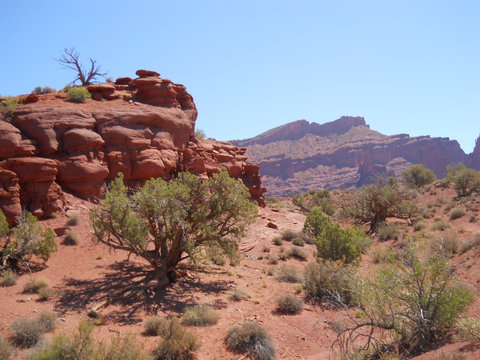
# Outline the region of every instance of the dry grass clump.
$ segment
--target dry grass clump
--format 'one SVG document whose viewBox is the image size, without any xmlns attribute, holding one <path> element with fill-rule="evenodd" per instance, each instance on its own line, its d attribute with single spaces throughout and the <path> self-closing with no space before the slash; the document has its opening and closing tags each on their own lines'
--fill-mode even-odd
<svg viewBox="0 0 480 360">
<path fill-rule="evenodd" d="M 274 265 L 278 264 L 279 258 L 275 256 L 270 254 L 266 256 L 266 259 L 269 264 Z"/>
<path fill-rule="evenodd" d="M 448 256 L 452 256 L 459 253 L 463 247 L 462 242 L 452 230 L 448 232 L 443 234 L 437 237 L 434 241 L 432 245 L 433 249 L 440 253 Z"/>
<path fill-rule="evenodd" d="M 449 228 L 451 227 L 449 223 L 438 218 L 432 226 L 432 230 L 439 231 L 444 231 Z"/>
<path fill-rule="evenodd" d="M 282 282 L 294 283 L 298 283 L 302 282 L 303 278 L 303 276 L 292 267 L 286 266 L 284 265 L 280 267 L 280 268 L 277 275 L 277 279 Z"/>
<path fill-rule="evenodd" d="M 0 336 L 0 360 L 8 360 L 13 354 L 13 348 L 11 345 L 4 337 Z"/>
<path fill-rule="evenodd" d="M 280 296 L 276 300 L 276 312 L 284 314 L 297 314 L 303 310 L 303 301 L 297 297 L 291 294 L 285 294 Z"/>
<path fill-rule="evenodd" d="M 15 342 L 19 347 L 29 348 L 33 346 L 38 343 L 44 333 L 43 328 L 39 321 L 33 319 L 19 318 L 10 325 L 10 329 L 12 333 Z"/>
<path fill-rule="evenodd" d="M 75 226 L 79 224 L 80 220 L 80 215 L 78 213 L 75 213 L 71 214 L 66 224 L 68 225 L 66 226 Z"/>
<path fill-rule="evenodd" d="M 271 338 L 266 329 L 254 322 L 246 322 L 240 325 L 234 326 L 229 329 L 227 334 L 226 343 L 231 350 L 240 353 L 246 353 L 259 360 L 273 360 L 275 357 L 275 346 Z"/>
<path fill-rule="evenodd" d="M 64 237 L 63 242 L 64 245 L 78 245 L 79 243 L 79 238 L 78 234 L 74 231 L 70 230 L 67 230 Z"/>
<path fill-rule="evenodd" d="M 287 257 L 296 259 L 302 261 L 306 261 L 308 257 L 307 253 L 301 249 L 297 247 L 291 247 L 286 254 L 287 256 Z"/>
<path fill-rule="evenodd" d="M 297 233 L 291 230 L 286 230 L 282 232 L 281 239 L 285 241 L 290 242 L 297 236 Z"/>
<path fill-rule="evenodd" d="M 452 210 L 450 213 L 450 220 L 453 220 L 458 219 L 462 217 L 466 214 L 466 210 L 465 207 L 457 207 L 453 209 Z"/>
<path fill-rule="evenodd" d="M 14 272 L 11 270 L 2 270 L 4 271 L 0 272 L 0 285 L 6 287 L 12 286 L 15 285 L 18 278 L 18 275 Z"/>
<path fill-rule="evenodd" d="M 23 288 L 23 292 L 26 293 L 36 293 L 38 294 L 41 289 L 44 288 L 48 287 L 49 283 L 48 279 L 43 277 L 39 277 L 39 278 L 30 279 L 24 286 Z"/>
<path fill-rule="evenodd" d="M 165 331 L 166 325 L 168 321 L 166 318 L 154 317 L 152 318 L 148 318 L 144 323 L 145 335 L 152 336 L 161 336 Z"/>
<path fill-rule="evenodd" d="M 54 330 L 56 326 L 57 316 L 56 314 L 50 311 L 44 311 L 39 314 L 37 321 L 40 325 L 44 333 L 48 333 Z"/>
<path fill-rule="evenodd" d="M 281 246 L 283 243 L 283 241 L 281 237 L 276 237 L 272 239 L 272 243 L 276 246 Z"/>
<path fill-rule="evenodd" d="M 413 225 L 413 228 L 415 232 L 421 231 L 426 229 L 428 225 L 427 224 L 425 221 L 421 220 L 418 220 L 420 221 L 416 221 Z"/>
<path fill-rule="evenodd" d="M 211 306 L 207 304 L 203 304 L 195 306 L 186 307 L 185 311 L 182 317 L 182 324 L 189 326 L 208 326 L 216 324 L 218 322 L 219 316 L 215 310 Z"/>
<path fill-rule="evenodd" d="M 56 295 L 56 294 L 55 290 L 48 286 L 46 287 L 42 287 L 38 292 L 40 301 L 47 301 L 55 297 Z"/>
<path fill-rule="evenodd" d="M 292 240 L 292 244 L 296 246 L 303 247 L 305 245 L 305 241 L 300 237 L 296 237 Z"/>
<path fill-rule="evenodd" d="M 436 360 L 465 360 L 468 358 L 467 357 L 464 353 L 457 351 L 453 351 L 455 352 L 447 352 L 449 353 L 442 352 L 437 356 Z"/>
<path fill-rule="evenodd" d="M 469 250 L 476 247 L 480 246 L 480 234 L 476 234 L 476 235 L 466 240 L 461 244 L 461 247 L 458 252 L 462 254 Z"/>
<path fill-rule="evenodd" d="M 152 352 L 153 360 L 191 360 L 195 358 L 195 351 L 197 351 L 199 347 L 198 341 L 194 335 L 186 330 L 180 325 L 180 321 L 176 318 L 167 320 L 165 331 L 163 335 L 163 340 L 157 348 Z"/>
<path fill-rule="evenodd" d="M 390 240 L 392 239 L 397 240 L 399 236 L 399 231 L 397 226 L 393 224 L 383 224 L 378 227 L 378 228 L 376 232 L 379 239 L 379 240 L 383 241 Z"/>
<path fill-rule="evenodd" d="M 230 300 L 235 301 L 239 301 L 246 300 L 250 298 L 250 296 L 246 290 L 236 287 L 238 288 L 235 288 L 231 296 L 230 295 Z"/>
</svg>

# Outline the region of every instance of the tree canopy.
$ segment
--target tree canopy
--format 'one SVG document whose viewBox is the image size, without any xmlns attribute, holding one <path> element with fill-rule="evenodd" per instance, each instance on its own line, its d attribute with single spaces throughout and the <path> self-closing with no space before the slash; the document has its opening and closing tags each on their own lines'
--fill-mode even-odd
<svg viewBox="0 0 480 360">
<path fill-rule="evenodd" d="M 175 268 L 180 261 L 186 258 L 193 258 L 202 253 L 202 249 L 214 249 L 224 252 L 232 258 L 236 257 L 238 245 L 236 239 L 245 231 L 246 225 L 253 221 L 257 212 L 257 207 L 249 198 L 247 189 L 239 180 L 231 179 L 225 171 L 204 180 L 188 172 L 180 173 L 177 178 L 168 183 L 161 178 L 148 180 L 143 187 L 134 194 L 130 196 L 121 174 L 112 183 L 109 191 L 96 209 L 90 213 L 95 233 L 95 239 L 115 249 L 125 250 L 143 258 L 153 267 L 153 273 L 147 278 L 153 278 L 163 285 L 175 279 Z"/>
</svg>

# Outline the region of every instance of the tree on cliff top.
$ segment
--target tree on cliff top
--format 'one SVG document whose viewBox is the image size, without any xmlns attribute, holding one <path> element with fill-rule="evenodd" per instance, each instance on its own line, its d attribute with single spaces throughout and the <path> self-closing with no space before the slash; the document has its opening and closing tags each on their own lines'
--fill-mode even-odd
<svg viewBox="0 0 480 360">
<path fill-rule="evenodd" d="M 226 172 L 219 173 L 207 180 L 203 180 L 185 171 L 172 181 L 167 182 L 160 178 L 149 180 L 135 195 L 129 195 L 121 175 L 114 180 L 109 191 L 96 209 L 90 213 L 95 233 L 95 239 L 115 249 L 125 250 L 143 258 L 153 267 L 153 272 L 146 280 L 156 279 L 161 286 L 175 279 L 175 268 L 180 261 L 187 258 L 193 258 L 206 248 L 224 252 L 232 258 L 238 256 L 236 239 L 243 233 L 246 227 L 255 218 L 257 211 L 256 205 L 250 201 L 246 187 L 240 182 L 229 177 Z"/>
<path fill-rule="evenodd" d="M 106 73 L 101 73 L 101 66 L 97 64 L 96 60 L 90 58 L 90 68 L 87 70 L 79 60 L 80 55 L 75 48 L 65 48 L 64 53 L 61 57 L 55 60 L 64 68 L 72 70 L 76 72 L 76 78 L 72 82 L 73 85 L 77 80 L 80 81 L 82 86 L 86 86 L 90 85 L 95 82 L 98 77 L 105 77 Z"/>
</svg>

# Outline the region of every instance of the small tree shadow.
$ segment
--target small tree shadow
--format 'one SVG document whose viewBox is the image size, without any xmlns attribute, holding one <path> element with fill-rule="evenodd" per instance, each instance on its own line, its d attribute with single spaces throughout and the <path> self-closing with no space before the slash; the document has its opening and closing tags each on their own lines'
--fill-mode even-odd
<svg viewBox="0 0 480 360">
<path fill-rule="evenodd" d="M 97 279 L 89 280 L 81 280 L 73 278 L 67 278 L 62 288 L 63 293 L 57 302 L 57 310 L 65 313 L 71 311 L 88 313 L 94 304 L 99 304 L 105 302 L 105 307 L 115 304 L 115 309 L 109 312 L 107 317 L 116 323 L 127 324 L 138 323 L 142 321 L 142 313 L 156 314 L 158 311 L 171 312 L 178 314 L 183 313 L 185 306 L 196 305 L 195 292 L 220 294 L 229 291 L 235 283 L 230 280 L 216 280 L 204 282 L 192 277 L 180 277 L 177 282 L 162 288 L 156 288 L 143 281 L 148 272 L 143 266 L 136 265 L 126 261 L 117 262 L 106 267 L 106 271 Z M 191 266 L 183 266 L 182 269 L 197 270 Z"/>
</svg>

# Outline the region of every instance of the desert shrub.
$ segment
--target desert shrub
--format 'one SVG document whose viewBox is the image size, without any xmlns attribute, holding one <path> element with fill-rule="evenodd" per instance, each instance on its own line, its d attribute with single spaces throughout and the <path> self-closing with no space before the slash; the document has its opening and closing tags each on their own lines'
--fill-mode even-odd
<svg viewBox="0 0 480 360">
<path fill-rule="evenodd" d="M 437 237 L 434 241 L 432 245 L 433 246 L 433 250 L 438 251 L 446 256 L 451 256 L 456 254 L 460 252 L 463 246 L 462 243 L 454 232 L 450 231 L 443 234 Z"/>
<path fill-rule="evenodd" d="M 50 287 L 46 286 L 48 287 L 42 287 L 38 292 L 40 301 L 47 301 L 55 297 L 56 295 L 56 294 L 55 290 Z"/>
<path fill-rule="evenodd" d="M 306 261 L 308 257 L 307 253 L 303 250 L 297 247 L 291 247 L 286 253 L 285 255 L 289 258 L 293 258 L 298 260 L 301 261 Z"/>
<path fill-rule="evenodd" d="M 445 221 L 439 219 L 437 220 L 436 220 L 432 226 L 432 230 L 439 231 L 444 231 L 449 228 L 451 227 L 449 223 Z"/>
<path fill-rule="evenodd" d="M 450 220 L 454 220 L 463 217 L 466 213 L 466 209 L 463 207 L 457 207 L 453 209 L 452 210 L 450 213 Z"/>
<path fill-rule="evenodd" d="M 247 291 L 241 288 L 235 288 L 233 291 L 232 295 L 228 298 L 233 301 L 239 301 L 246 300 L 250 298 L 250 296 Z"/>
<path fill-rule="evenodd" d="M 18 222 L 17 227 L 10 231 L 4 214 L 0 210 L 0 270 L 7 268 L 17 271 L 21 264 L 29 265 L 32 256 L 37 255 L 42 261 L 47 261 L 52 252 L 56 251 L 57 247 L 55 240 L 55 232 L 50 228 L 43 230 L 36 217 L 29 213 L 25 214 Z"/>
<path fill-rule="evenodd" d="M 298 272 L 292 267 L 286 266 L 284 265 L 280 267 L 280 268 L 277 275 L 277 278 L 279 281 L 291 283 L 297 283 L 302 282 L 303 278 L 302 276 L 303 275 Z"/>
<path fill-rule="evenodd" d="M 39 293 L 39 291 L 43 288 L 44 288 L 48 287 L 49 283 L 49 279 L 42 277 L 38 277 L 40 278 L 33 278 L 31 279 L 24 285 L 23 290 L 24 293 Z"/>
<path fill-rule="evenodd" d="M 38 343 L 42 336 L 43 332 L 43 327 L 37 319 L 33 319 L 19 318 L 12 323 L 10 327 L 15 343 L 21 347 L 29 348 L 33 346 Z"/>
<path fill-rule="evenodd" d="M 414 222 L 413 227 L 414 231 L 418 232 L 419 231 L 425 230 L 427 227 L 428 226 L 426 222 L 422 220 L 421 220 Z"/>
<path fill-rule="evenodd" d="M 324 303 L 334 307 L 338 307 L 342 304 L 351 304 L 353 297 L 351 287 L 352 283 L 356 277 L 356 272 L 354 268 L 350 266 L 345 266 L 340 263 L 331 261 L 324 261 L 307 265 L 304 272 L 304 289 L 307 299 L 321 303 Z"/>
<path fill-rule="evenodd" d="M 215 248 L 220 252 L 225 253 L 233 262 L 238 256 L 238 238 L 257 214 L 257 207 L 249 198 L 248 190 L 243 183 L 230 177 L 225 170 L 206 180 L 188 172 L 180 173 L 174 180 L 167 182 L 161 178 L 151 179 L 139 190 L 134 194 L 130 194 L 123 181 L 123 176 L 119 175 L 111 184 L 109 191 L 96 209 L 90 214 L 95 232 L 95 240 L 116 249 L 123 249 L 146 260 L 154 270 L 155 278 L 160 284 L 165 284 L 175 279 L 175 268 L 186 254 L 193 259 L 204 254 L 205 248 Z"/>
<path fill-rule="evenodd" d="M 305 241 L 300 237 L 295 237 L 292 241 L 292 243 L 293 245 L 303 247 L 305 245 Z"/>
<path fill-rule="evenodd" d="M 55 91 L 55 89 L 48 87 L 44 87 L 38 86 L 33 90 L 33 94 L 34 93 L 38 95 L 39 94 L 46 94 L 51 93 Z"/>
<path fill-rule="evenodd" d="M 70 226 L 75 226 L 79 224 L 80 220 L 80 215 L 78 213 L 74 213 L 70 215 L 68 220 L 67 221 L 67 225 Z"/>
<path fill-rule="evenodd" d="M 67 91 L 67 95 L 66 96 L 68 100 L 74 103 L 81 103 L 85 102 L 86 99 L 90 99 L 91 95 L 89 91 L 85 88 L 79 87 L 73 87 Z"/>
<path fill-rule="evenodd" d="M 373 262 L 377 264 L 395 261 L 397 258 L 396 254 L 393 249 L 377 248 L 370 252 L 370 256 L 371 256 Z"/>
<path fill-rule="evenodd" d="M 183 328 L 180 324 L 178 319 L 174 318 L 168 320 L 166 331 L 163 336 L 163 340 L 157 348 L 153 352 L 153 360 L 190 360 L 195 358 L 194 353 L 199 347 L 198 341 L 194 335 Z"/>
<path fill-rule="evenodd" d="M 374 184 L 362 186 L 349 201 L 342 206 L 342 216 L 351 219 L 358 225 L 368 224 L 370 233 L 376 232 L 377 228 L 389 218 L 396 218 L 410 221 L 418 214 L 418 209 L 414 202 L 416 195 L 414 191 L 401 187 L 395 179 L 390 178 L 388 179 L 378 179 Z"/>
<path fill-rule="evenodd" d="M 268 256 L 267 254 L 266 260 L 267 260 L 269 264 L 274 265 L 278 264 L 279 258 L 275 256 L 270 254 Z"/>
<path fill-rule="evenodd" d="M 129 335 L 125 336 L 120 335 L 112 338 L 109 346 L 102 342 L 95 341 L 93 334 L 94 325 L 89 322 L 82 321 L 79 325 L 77 332 L 69 335 L 62 333 L 57 335 L 50 341 L 46 342 L 41 345 L 31 353 L 29 360 L 148 360 L 147 356 L 143 353 L 142 346 L 138 343 L 134 337 Z"/>
<path fill-rule="evenodd" d="M 297 236 L 297 233 L 291 230 L 286 230 L 282 232 L 281 239 L 285 241 L 290 242 Z"/>
<path fill-rule="evenodd" d="M 204 131 L 201 129 L 196 129 L 195 132 L 195 137 L 198 139 L 202 140 L 206 139 L 206 135 Z"/>
<path fill-rule="evenodd" d="M 429 184 L 435 181 L 436 179 L 435 173 L 431 169 L 427 168 L 421 164 L 414 164 L 407 169 L 403 172 L 404 180 L 408 185 L 417 187 L 421 187 L 425 185 Z"/>
<path fill-rule="evenodd" d="M 477 319 L 470 317 L 462 317 L 457 320 L 455 326 L 456 331 L 457 329 L 458 337 L 463 341 L 467 341 L 475 343 L 480 343 L 480 323 Z"/>
<path fill-rule="evenodd" d="M 0 285 L 6 287 L 12 286 L 15 285 L 18 278 L 18 275 L 14 272 L 11 270 L 7 269 L 0 272 Z"/>
<path fill-rule="evenodd" d="M 216 324 L 218 321 L 219 315 L 211 306 L 206 304 L 188 307 L 187 307 L 182 317 L 182 324 L 190 326 L 208 326 Z"/>
<path fill-rule="evenodd" d="M 234 326 L 229 329 L 227 334 L 226 343 L 231 350 L 240 353 L 247 353 L 259 360 L 271 360 L 275 358 L 275 346 L 271 338 L 266 329 L 254 322 L 246 322 L 240 325 Z"/>
<path fill-rule="evenodd" d="M 4 115 L 7 119 L 13 118 L 13 117 L 15 110 L 19 104 L 19 100 L 17 98 L 13 97 L 8 97 L 0 99 L 0 113 Z"/>
<path fill-rule="evenodd" d="M 471 195 L 474 192 L 480 191 L 480 172 L 476 170 L 468 168 L 464 164 L 460 164 L 455 167 L 453 167 L 448 170 L 447 179 L 454 184 L 454 187 L 457 192 L 457 195 L 462 197 Z"/>
<path fill-rule="evenodd" d="M 13 354 L 13 348 L 9 342 L 3 337 L 0 334 L 0 360 L 8 360 Z"/>
<path fill-rule="evenodd" d="M 48 333 L 54 330 L 56 326 L 57 317 L 56 314 L 50 311 L 44 311 L 39 314 L 37 320 L 40 325 L 43 333 Z"/>
<path fill-rule="evenodd" d="M 281 246 L 283 243 L 283 241 L 281 237 L 276 237 L 272 239 L 273 244 L 276 246 Z"/>
<path fill-rule="evenodd" d="M 287 314 L 295 314 L 300 312 L 303 308 L 303 301 L 297 297 L 291 294 L 286 294 L 279 296 L 276 300 L 276 310 L 278 313 Z"/>
<path fill-rule="evenodd" d="M 148 318 L 144 323 L 145 335 L 152 336 L 158 336 L 164 333 L 164 330 L 168 321 L 166 318 L 154 317 L 152 318 Z"/>
<path fill-rule="evenodd" d="M 67 230 L 64 237 L 63 242 L 64 245 L 72 245 L 70 246 L 78 245 L 79 243 L 79 239 L 78 235 L 75 231 L 69 230 Z"/>
<path fill-rule="evenodd" d="M 428 258 L 419 258 L 413 245 L 409 244 L 405 250 L 405 254 L 400 261 L 383 265 L 371 276 L 355 283 L 353 289 L 356 299 L 360 304 L 361 317 L 341 333 L 336 344 L 340 346 L 343 353 L 351 352 L 357 346 L 364 346 L 359 343 L 352 344 L 351 340 L 361 334 L 370 333 L 373 337 L 369 343 L 365 343 L 366 349 L 378 354 L 388 349 L 404 356 L 411 356 L 424 352 L 439 341 L 454 324 L 463 310 L 473 302 L 473 294 L 456 281 L 446 258 L 434 252 Z"/>
<path fill-rule="evenodd" d="M 469 219 L 469 223 L 474 223 L 478 222 L 478 218 L 474 215 L 472 215 Z"/>
<path fill-rule="evenodd" d="M 334 260 L 332 261 L 340 260 L 346 263 L 358 263 L 361 258 L 362 250 L 356 238 L 357 231 L 353 229 L 348 229 L 344 228 L 339 224 L 335 224 L 327 226 L 317 238 L 316 247 L 317 245 L 317 251 L 316 255 L 320 258 L 327 260 Z"/>
<path fill-rule="evenodd" d="M 377 234 L 378 238 L 382 241 L 390 240 L 391 239 L 398 239 L 399 233 L 399 231 L 396 225 L 392 224 L 383 224 L 379 226 L 377 230 Z"/>
<path fill-rule="evenodd" d="M 472 248 L 480 246 L 480 234 L 476 234 L 476 235 L 462 242 L 460 249 L 459 248 L 459 253 L 463 254 L 464 253 Z"/>
</svg>

